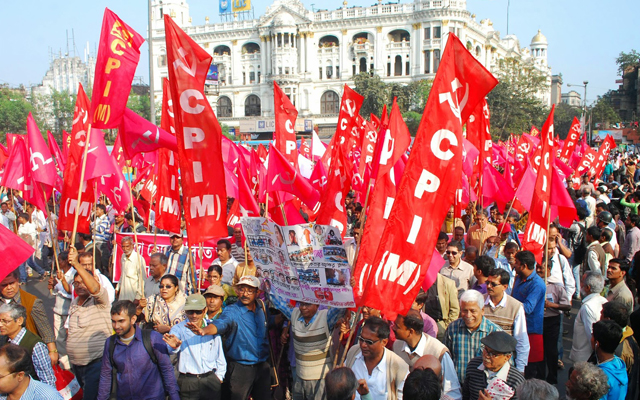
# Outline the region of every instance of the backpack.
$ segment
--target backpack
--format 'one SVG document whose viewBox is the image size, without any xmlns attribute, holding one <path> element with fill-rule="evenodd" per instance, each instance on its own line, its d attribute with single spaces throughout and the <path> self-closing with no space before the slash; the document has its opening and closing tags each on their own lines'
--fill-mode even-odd
<svg viewBox="0 0 640 400">
<path fill-rule="evenodd" d="M 573 251 L 574 259 L 574 265 L 581 265 L 583 262 L 587 253 L 586 232 L 586 228 L 579 223 L 576 224 L 579 226 L 580 231 L 579 236 L 579 241 L 575 242 Z"/>
<path fill-rule="evenodd" d="M 116 399 L 117 385 L 117 368 L 114 362 L 113 357 L 115 349 L 116 339 L 116 335 L 114 335 L 109 338 L 109 346 L 108 351 L 109 359 L 112 369 L 112 377 L 111 394 L 110 399 Z M 152 362 L 156 365 L 158 365 L 158 360 L 156 355 L 153 349 L 151 341 L 151 334 L 152 330 L 145 329 L 141 329 L 142 338 L 143 344 Z"/>
</svg>

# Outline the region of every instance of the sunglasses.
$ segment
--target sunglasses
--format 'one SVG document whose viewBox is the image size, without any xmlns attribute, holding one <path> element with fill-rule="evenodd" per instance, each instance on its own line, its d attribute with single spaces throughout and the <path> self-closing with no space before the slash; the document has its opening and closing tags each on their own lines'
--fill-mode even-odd
<svg viewBox="0 0 640 400">
<path fill-rule="evenodd" d="M 198 314 L 198 315 L 203 313 L 205 311 L 201 310 L 189 310 L 184 312 L 189 315 Z"/>
<path fill-rule="evenodd" d="M 446 251 L 446 254 L 449 255 L 454 255 L 454 256 L 458 254 L 460 252 L 454 251 Z"/>
<path fill-rule="evenodd" d="M 488 281 L 486 282 L 487 286 L 493 287 L 502 286 L 502 284 L 500 283 L 492 282 Z"/>
<path fill-rule="evenodd" d="M 374 340 L 366 339 L 361 336 L 358 336 L 358 340 L 370 346 L 380 341 L 380 339 Z"/>
<path fill-rule="evenodd" d="M 160 284 L 159 287 L 161 289 L 170 289 L 174 287 L 173 285 L 164 285 Z"/>
</svg>

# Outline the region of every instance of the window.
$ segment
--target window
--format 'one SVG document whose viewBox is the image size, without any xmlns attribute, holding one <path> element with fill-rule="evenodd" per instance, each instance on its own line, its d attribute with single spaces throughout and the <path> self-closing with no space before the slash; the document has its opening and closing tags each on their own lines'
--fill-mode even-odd
<svg viewBox="0 0 640 400">
<path fill-rule="evenodd" d="M 424 39 L 431 39 L 431 28 L 429 27 L 425 28 L 424 29 Z"/>
<path fill-rule="evenodd" d="M 408 61 L 406 61 L 405 75 L 409 76 L 410 74 L 410 62 Z"/>
<path fill-rule="evenodd" d="M 246 85 L 246 72 L 242 72 L 243 81 L 243 85 Z"/>
<path fill-rule="evenodd" d="M 331 66 L 327 66 L 326 69 L 326 75 L 327 79 L 331 79 L 333 74 L 333 67 Z"/>
<path fill-rule="evenodd" d="M 427 51 L 424 52 L 425 58 L 425 65 L 424 72 L 425 74 L 429 74 L 430 72 L 430 54 L 431 52 L 427 50 Z"/>
<path fill-rule="evenodd" d="M 285 73 L 287 76 L 290 72 L 290 68 L 289 67 L 285 67 Z"/>
<path fill-rule="evenodd" d="M 450 27 L 449 30 L 449 32 L 455 34 L 455 27 Z"/>
<path fill-rule="evenodd" d="M 252 94 L 247 97 L 245 101 L 245 116 L 261 116 L 261 102 L 258 96 Z"/>
<path fill-rule="evenodd" d="M 340 75 L 340 67 L 338 66 L 336 66 L 336 79 L 339 79 Z"/>
<path fill-rule="evenodd" d="M 433 27 L 433 35 L 434 39 L 438 39 L 441 38 L 441 27 L 437 26 L 439 27 Z"/>
<path fill-rule="evenodd" d="M 252 70 L 249 74 L 249 83 L 252 84 L 256 83 L 255 81 L 256 75 L 255 77 L 255 72 L 253 71 Z"/>
<path fill-rule="evenodd" d="M 399 55 L 395 57 L 394 68 L 394 76 L 401 76 L 402 74 L 402 57 Z"/>
<path fill-rule="evenodd" d="M 440 60 L 440 50 L 434 50 L 434 61 L 433 72 L 436 73 L 438 69 Z"/>
<path fill-rule="evenodd" d="M 366 58 L 362 57 L 361 59 L 360 57 L 359 68 L 359 72 L 367 72 L 367 64 L 366 66 L 367 61 Z"/>
<path fill-rule="evenodd" d="M 161 67 L 165 67 L 167 64 L 167 56 L 165 55 L 160 55 L 158 58 L 158 66 Z"/>
<path fill-rule="evenodd" d="M 337 93 L 333 91 L 326 91 L 321 97 L 321 114 L 338 114 L 339 110 L 339 97 Z"/>
<path fill-rule="evenodd" d="M 391 76 L 391 64 L 389 61 L 387 64 L 387 75 L 388 77 Z"/>
<path fill-rule="evenodd" d="M 232 105 L 231 101 L 228 97 L 224 96 L 223 96 L 219 98 L 217 105 L 217 116 L 221 118 L 230 117 L 232 117 Z"/>
<path fill-rule="evenodd" d="M 319 67 L 319 79 L 322 80 L 323 78 L 322 67 Z"/>
</svg>

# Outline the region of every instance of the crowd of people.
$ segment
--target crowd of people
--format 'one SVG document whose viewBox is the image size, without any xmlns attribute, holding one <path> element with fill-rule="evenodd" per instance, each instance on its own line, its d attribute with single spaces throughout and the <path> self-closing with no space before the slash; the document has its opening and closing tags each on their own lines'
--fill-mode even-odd
<svg viewBox="0 0 640 400">
<path fill-rule="evenodd" d="M 636 155 L 612 153 L 603 178 L 595 182 L 587 176 L 567 180 L 567 190 L 574 200 L 578 218 L 569 227 L 551 223 L 541 263 L 530 251 L 522 249 L 520 234 L 526 225 L 528 213 L 509 203 L 503 210 L 494 204 L 470 204 L 459 219 L 451 206 L 435 246 L 444 263 L 433 285 L 418 294 L 410 311 L 392 318 L 373 308 L 343 309 L 292 301 L 267 290 L 249 249 L 244 247 L 242 226 L 229 227 L 229 238 L 217 241 L 217 257 L 199 283 L 190 269 L 189 249 L 185 244 L 185 231 L 171 233 L 168 251 L 153 253 L 147 261 L 136 249 L 135 237 L 125 236 L 118 244 L 122 251 L 119 276 L 113 277 L 114 233 L 153 231 L 153 215 L 145 221 L 135 208 L 119 214 L 105 200 L 96 206 L 92 216 L 92 234 L 78 234 L 75 239 L 56 229 L 55 199 L 51 199 L 47 216 L 11 190 L 2 196 L 0 222 L 34 248 L 34 254 L 0 283 L 0 392 L 9 398 L 57 398 L 55 365 L 73 371 L 86 399 L 262 399 L 327 400 L 438 399 L 558 399 L 558 369 L 562 369 L 565 350 L 572 364 L 566 384 L 567 399 L 638 399 L 640 314 L 636 309 L 636 283 L 640 268 L 640 191 L 634 187 L 640 179 Z M 352 268 L 362 232 L 363 208 L 351 194 L 345 199 L 348 216 L 346 251 Z M 56 301 L 52 310 L 46 309 L 42 300 L 24 289 L 34 270 L 47 283 Z M 562 346 L 568 320 L 573 320 L 571 348 Z"/>
</svg>

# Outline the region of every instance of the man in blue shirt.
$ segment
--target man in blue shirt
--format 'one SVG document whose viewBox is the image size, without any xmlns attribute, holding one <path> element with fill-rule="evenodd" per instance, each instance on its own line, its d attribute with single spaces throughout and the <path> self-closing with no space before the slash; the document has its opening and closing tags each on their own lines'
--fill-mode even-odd
<svg viewBox="0 0 640 400">
<path fill-rule="evenodd" d="M 221 385 L 227 369 L 227 363 L 225 359 L 221 340 L 219 335 L 211 336 L 212 335 L 200 336 L 195 334 L 185 326 L 188 322 L 203 328 L 209 324 L 204 320 L 207 304 L 202 294 L 192 294 L 187 298 L 184 309 L 188 319 L 172 327 L 170 333 L 165 334 L 163 338 L 169 347 L 169 352 L 173 354 L 179 353 L 178 370 L 180 374 L 178 378 L 181 400 L 219 400 L 221 396 Z"/>
<path fill-rule="evenodd" d="M 27 372 L 30 368 L 30 361 L 28 352 L 23 348 L 17 345 L 10 343 L 0 348 L 0 389 L 0 400 L 6 400 L 7 398 L 29 400 L 37 400 L 41 399 L 54 400 L 62 400 L 62 397 L 55 388 L 31 378 Z"/>
<path fill-rule="evenodd" d="M 214 335 L 219 334 L 226 337 L 225 347 L 227 362 L 227 370 L 222 388 L 223 392 L 222 398 L 226 400 L 246 400 L 250 394 L 253 400 L 267 400 L 271 399 L 270 380 L 270 367 L 267 361 L 269 355 L 268 328 L 269 322 L 263 302 L 257 299 L 260 285 L 258 278 L 251 276 L 243 276 L 235 287 L 238 298 L 237 302 L 226 307 L 218 319 L 212 321 L 203 328 L 191 322 L 186 323 L 188 328 L 198 335 Z"/>
<path fill-rule="evenodd" d="M 144 344 L 142 330 L 135 326 L 136 318 L 136 305 L 128 300 L 116 301 L 112 306 L 111 311 L 112 328 L 117 333 L 106 340 L 102 361 L 98 396 L 98 400 L 109 400 L 112 389 L 112 373 L 116 372 L 116 392 L 118 400 L 129 400 L 140 399 L 143 391 L 145 400 L 164 400 L 167 396 L 171 400 L 180 400 L 179 390 L 167 348 L 160 334 L 154 331 L 150 331 L 150 342 L 156 361 L 152 360 L 151 356 Z M 115 365 L 116 371 L 112 371 Z"/>
<path fill-rule="evenodd" d="M 540 374 L 537 372 L 545 370 L 544 362 L 543 329 L 544 310 L 546 286 L 544 280 L 537 275 L 536 270 L 536 262 L 535 257 L 532 252 L 525 250 L 516 253 L 515 258 L 514 268 L 517 274 L 512 292 L 512 297 L 521 302 L 524 309 L 530 348 L 528 364 L 525 368 L 525 378 L 528 379 L 534 378 L 545 379 L 544 373 Z"/>
</svg>

